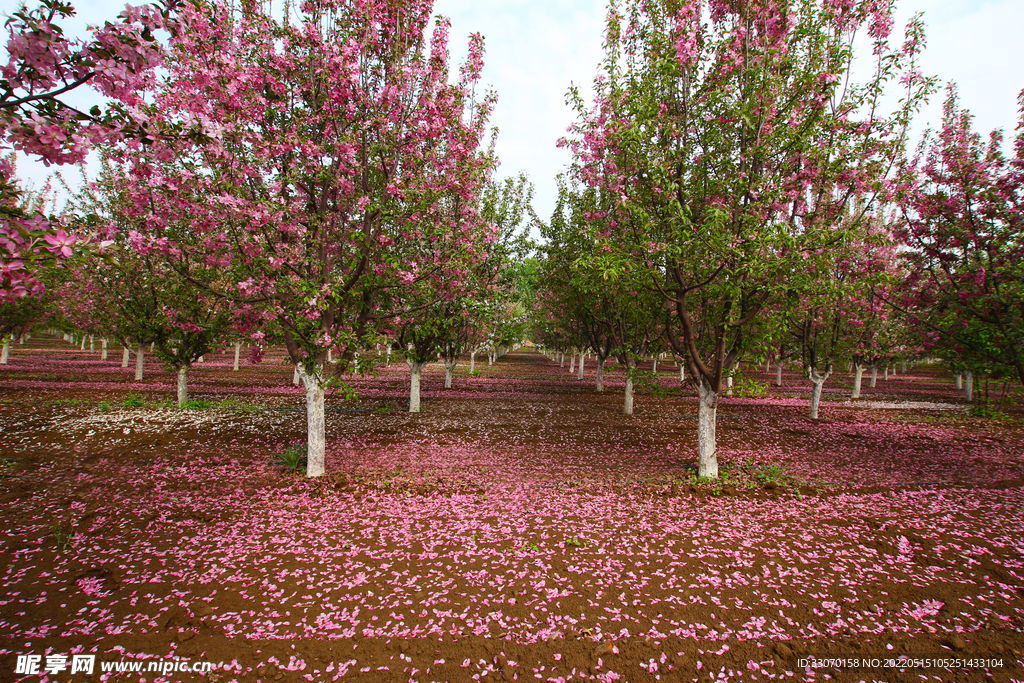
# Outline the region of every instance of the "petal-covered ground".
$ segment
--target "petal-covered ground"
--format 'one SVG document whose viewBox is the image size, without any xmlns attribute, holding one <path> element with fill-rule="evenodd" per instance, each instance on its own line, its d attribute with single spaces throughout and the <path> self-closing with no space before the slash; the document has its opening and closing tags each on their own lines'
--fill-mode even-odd
<svg viewBox="0 0 1024 683">
<path fill-rule="evenodd" d="M 937 367 L 909 372 L 864 390 L 865 401 L 850 405 L 846 376 L 827 394 L 821 422 L 806 419 L 809 386 L 794 373 L 764 398 L 726 398 L 718 412 L 723 477 L 716 485 L 695 480 L 696 399 L 669 364 L 638 398 L 635 417 L 620 415 L 622 373 L 612 368 L 603 395 L 593 391 L 593 362 L 583 381 L 536 353 L 512 354 L 443 390 L 443 367 L 427 368 L 423 414 L 403 413 L 408 369 L 396 364 L 350 382 L 360 393 L 359 403 L 328 399 L 328 477 L 314 482 L 286 472 L 273 455 L 304 439 L 303 397 L 277 351 L 263 364 L 232 373 L 228 356 L 214 356 L 193 371 L 192 394 L 217 408 L 183 411 L 157 403 L 173 394 L 172 376 L 153 366 L 140 384 L 116 362 L 45 337 L 14 348 L 11 365 L 0 368 L 3 517 L 0 616 L 0 680 L 78 680 L 67 672 L 18 675 L 18 656 L 84 653 L 122 662 L 214 661 L 213 680 L 519 681 L 1024 680 L 1020 661 L 1024 643 L 1024 431 L 1019 420 L 976 419 Z M 99 673 L 93 679 L 201 680 L 200 674 Z M 129 395 L 145 398 L 144 407 L 122 408 Z M 751 378 L 766 384 L 775 376 L 750 369 Z"/>
</svg>

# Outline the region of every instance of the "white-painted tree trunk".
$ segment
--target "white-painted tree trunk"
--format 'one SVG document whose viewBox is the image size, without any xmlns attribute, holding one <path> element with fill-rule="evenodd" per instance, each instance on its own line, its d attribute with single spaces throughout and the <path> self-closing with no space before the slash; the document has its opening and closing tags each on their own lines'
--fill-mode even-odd
<svg viewBox="0 0 1024 683">
<path fill-rule="evenodd" d="M 188 373 L 188 366 L 182 366 L 177 371 L 177 398 L 178 408 L 183 407 L 188 400 L 188 385 L 187 381 Z"/>
<path fill-rule="evenodd" d="M 87 338 L 84 334 L 81 339 L 80 350 L 84 351 L 87 340 Z"/>
<path fill-rule="evenodd" d="M 636 367 L 635 363 L 628 363 L 627 368 L 625 385 L 623 414 L 628 416 L 632 416 L 634 412 L 634 397 L 633 374 Z"/>
<path fill-rule="evenodd" d="M 653 359 L 653 370 L 651 370 L 655 373 L 657 373 L 658 360 L 658 356 L 656 354 Z"/>
<path fill-rule="evenodd" d="M 302 378 L 302 372 L 299 365 L 295 365 L 294 368 L 292 381 L 293 385 L 298 386 Z"/>
<path fill-rule="evenodd" d="M 888 382 L 889 376 L 889 366 L 886 366 L 884 370 L 884 375 L 883 379 Z"/>
<path fill-rule="evenodd" d="M 564 369 L 564 360 L 565 360 L 564 356 L 564 352 L 560 352 L 559 354 L 560 360 L 560 367 Z"/>
<path fill-rule="evenodd" d="M 476 351 L 471 351 L 470 356 L 470 362 L 469 373 L 472 375 L 475 371 L 475 355 Z"/>
<path fill-rule="evenodd" d="M 137 347 L 136 355 L 135 376 L 135 381 L 140 381 L 143 379 L 144 361 L 144 346 L 141 342 Z"/>
<path fill-rule="evenodd" d="M 488 352 L 488 366 L 492 366 L 494 362 L 495 351 L 491 350 L 489 351 Z"/>
<path fill-rule="evenodd" d="M 327 362 L 333 362 L 332 352 L 332 348 L 328 348 L 327 353 Z"/>
<path fill-rule="evenodd" d="M 733 393 L 734 379 L 732 375 L 726 377 L 726 389 L 724 393 L 726 397 L 732 397 Z"/>
<path fill-rule="evenodd" d="M 239 371 L 239 363 L 241 343 L 237 341 L 234 346 L 233 371 Z"/>
<path fill-rule="evenodd" d="M 205 362 L 205 358 L 204 356 L 200 356 L 197 360 L 202 363 Z"/>
<path fill-rule="evenodd" d="M 585 355 L 581 352 L 578 365 L 577 372 L 578 373 L 577 380 L 582 380 L 584 376 L 584 365 Z"/>
<path fill-rule="evenodd" d="M 854 363 L 854 380 L 851 395 L 851 399 L 858 399 L 860 398 L 863 375 L 863 363 Z"/>
<path fill-rule="evenodd" d="M 407 360 L 410 370 L 410 389 L 409 412 L 414 413 L 420 412 L 421 402 L 420 398 L 421 372 L 422 368 L 426 363 L 415 362 L 411 360 Z"/>
<path fill-rule="evenodd" d="M 569 373 L 571 376 L 575 371 L 576 357 L 576 353 L 575 349 L 572 353 L 571 358 Z"/>
<path fill-rule="evenodd" d="M 958 373 L 956 376 L 956 388 L 959 392 L 963 390 L 963 373 Z"/>
<path fill-rule="evenodd" d="M 782 385 L 783 366 L 781 362 L 779 362 L 776 367 L 776 386 L 781 387 Z"/>
<path fill-rule="evenodd" d="M 971 401 L 973 400 L 973 390 L 974 376 L 972 371 L 969 370 L 965 372 L 965 380 L 964 393 L 966 400 Z"/>
<path fill-rule="evenodd" d="M 148 350 L 152 353 L 154 351 L 155 347 L 155 342 L 151 342 L 150 349 Z"/>
<path fill-rule="evenodd" d="M 101 360 L 105 362 L 108 358 L 108 340 L 105 338 L 101 338 Z"/>
<path fill-rule="evenodd" d="M 452 388 L 452 382 L 453 374 L 454 370 L 457 365 L 457 360 L 452 362 L 444 362 L 446 372 L 445 379 L 445 388 L 448 389 Z"/>
<path fill-rule="evenodd" d="M 718 467 L 716 443 L 716 420 L 717 406 L 720 400 L 720 393 L 712 391 L 710 384 L 702 377 L 698 387 L 699 399 L 698 426 L 698 445 L 699 459 L 698 472 L 699 476 L 711 478 L 718 478 Z"/>
<path fill-rule="evenodd" d="M 11 337 L 4 340 L 2 351 L 0 351 L 0 365 L 8 365 L 8 361 L 10 352 L 11 342 Z"/>
<path fill-rule="evenodd" d="M 89 335 L 89 348 L 90 352 L 95 351 L 95 342 L 94 337 L 93 335 Z"/>
<path fill-rule="evenodd" d="M 390 367 L 391 356 L 392 350 L 390 346 L 389 346 L 387 351 L 386 360 L 386 367 Z"/>
<path fill-rule="evenodd" d="M 685 364 L 681 363 L 678 363 L 679 369 L 679 380 L 682 385 L 685 381 Z"/>
<path fill-rule="evenodd" d="M 908 365 L 906 360 L 901 361 L 901 370 L 902 374 L 906 374 L 907 372 Z"/>
<path fill-rule="evenodd" d="M 808 368 L 808 376 L 813 385 L 810 409 L 810 419 L 814 420 L 818 419 L 820 401 L 825 381 L 829 378 L 831 372 L 827 371 L 819 374 L 814 368 Z"/>
<path fill-rule="evenodd" d="M 300 370 L 306 389 L 307 419 L 307 477 L 321 477 L 325 472 L 325 450 L 326 442 L 325 419 L 325 390 L 319 378 L 319 373 L 311 376 Z"/>
<path fill-rule="evenodd" d="M 122 361 L 121 368 L 128 368 L 130 359 L 130 351 L 128 347 L 124 345 L 122 356 Z"/>
<path fill-rule="evenodd" d="M 869 386 L 872 388 L 876 388 L 878 372 L 877 366 L 872 366 L 872 371 L 871 378 Z"/>
<path fill-rule="evenodd" d="M 596 372 L 595 387 L 597 392 L 603 392 L 603 376 L 605 363 L 607 359 L 598 359 L 597 363 Z"/>
</svg>

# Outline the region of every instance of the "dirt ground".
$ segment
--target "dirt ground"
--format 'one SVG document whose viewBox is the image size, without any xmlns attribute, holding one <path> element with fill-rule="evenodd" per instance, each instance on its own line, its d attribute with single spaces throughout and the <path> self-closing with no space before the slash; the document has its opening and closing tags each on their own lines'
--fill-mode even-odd
<svg viewBox="0 0 1024 683">
<path fill-rule="evenodd" d="M 820 421 L 806 418 L 810 385 L 794 371 L 764 396 L 724 398 L 719 410 L 720 483 L 695 478 L 696 398 L 669 362 L 643 382 L 634 417 L 621 416 L 623 373 L 611 367 L 603 394 L 594 391 L 592 359 L 583 382 L 537 352 L 515 352 L 470 378 L 464 361 L 450 390 L 443 389 L 443 366 L 425 369 L 422 413 L 406 413 L 408 368 L 380 359 L 374 376 L 345 379 L 359 394 L 357 401 L 328 397 L 328 476 L 313 482 L 284 468 L 276 454 L 305 441 L 304 397 L 279 349 L 233 373 L 229 355 L 213 354 L 190 374 L 196 409 L 175 409 L 173 376 L 150 360 L 141 383 L 113 351 L 108 360 L 46 335 L 13 347 L 9 366 L 0 366 L 0 544 L 0 680 L 434 681 L 696 681 L 700 680 L 1023 681 L 1024 621 L 1024 422 L 1014 406 L 1003 420 L 975 417 L 941 368 L 925 366 L 882 380 L 857 403 L 847 401 L 851 378 L 840 372 L 827 386 Z M 95 673 L 44 672 L 48 655 L 95 654 Z M 173 660 L 217 664 L 207 673 L 166 672 Z M 104 665 L 142 663 L 142 673 L 99 671 Z M 745 378 L 768 386 L 775 374 L 749 368 Z M 42 673 L 26 673 L 33 654 Z M 167 673 L 146 672 L 153 661 Z"/>
</svg>

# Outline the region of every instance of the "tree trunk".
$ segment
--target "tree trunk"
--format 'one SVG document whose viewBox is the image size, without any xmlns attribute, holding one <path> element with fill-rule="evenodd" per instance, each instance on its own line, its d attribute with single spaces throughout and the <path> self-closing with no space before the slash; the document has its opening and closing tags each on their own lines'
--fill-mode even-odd
<svg viewBox="0 0 1024 683">
<path fill-rule="evenodd" d="M 8 365 L 8 362 L 11 344 L 11 337 L 4 340 L 2 351 L 0 351 L 0 365 Z"/>
<path fill-rule="evenodd" d="M 559 354 L 560 358 L 560 367 L 564 369 L 564 352 L 560 352 Z"/>
<path fill-rule="evenodd" d="M 105 362 L 108 358 L 108 342 L 106 338 L 102 338 L 101 341 L 101 360 Z"/>
<path fill-rule="evenodd" d="M 963 390 L 963 373 L 957 373 L 956 378 L 956 388 L 959 392 Z"/>
<path fill-rule="evenodd" d="M 813 385 L 810 409 L 810 419 L 814 420 L 818 419 L 820 401 L 823 389 L 823 385 L 830 375 L 830 370 L 820 374 L 813 368 L 808 368 L 808 376 Z"/>
<path fill-rule="evenodd" d="M 576 357 L 576 353 L 575 349 L 572 353 L 571 358 L 569 373 L 571 376 L 575 371 Z"/>
<path fill-rule="evenodd" d="M 658 356 L 656 354 L 653 358 L 653 370 L 651 370 L 655 373 L 657 373 L 658 360 Z"/>
<path fill-rule="evenodd" d="M 718 466 L 716 444 L 716 418 L 717 406 L 720 400 L 720 394 L 713 391 L 709 382 L 703 376 L 698 387 L 699 399 L 698 428 L 698 441 L 699 459 L 698 476 L 718 479 Z"/>
<path fill-rule="evenodd" d="M 889 366 L 884 367 L 884 375 L 883 379 L 888 382 L 889 376 Z"/>
<path fill-rule="evenodd" d="M 872 371 L 871 378 L 869 386 L 872 388 L 875 388 L 877 383 L 878 370 L 876 366 L 872 366 Z"/>
<path fill-rule="evenodd" d="M 628 416 L 632 416 L 634 411 L 633 375 L 636 367 L 636 363 L 630 362 L 627 365 L 624 398 L 624 404 L 623 413 Z"/>
<path fill-rule="evenodd" d="M 129 347 L 125 346 L 123 348 L 122 361 L 121 368 L 128 368 L 130 359 L 130 352 Z"/>
<path fill-rule="evenodd" d="M 777 387 L 781 387 L 782 383 L 783 367 L 781 362 L 778 362 L 776 369 L 776 381 L 775 383 Z"/>
<path fill-rule="evenodd" d="M 444 362 L 446 372 L 445 381 L 445 388 L 448 389 L 452 388 L 452 384 L 453 372 L 457 364 L 457 360 L 453 362 Z"/>
<path fill-rule="evenodd" d="M 140 381 L 143 379 L 144 359 L 144 345 L 140 342 L 137 347 L 136 355 L 135 376 L 135 381 Z"/>
<path fill-rule="evenodd" d="M 84 334 L 81 339 L 81 343 L 80 348 L 79 350 L 84 351 L 87 340 L 87 338 Z"/>
<path fill-rule="evenodd" d="M 300 370 L 306 389 L 307 419 L 307 477 L 321 477 L 325 472 L 325 447 L 326 443 L 325 422 L 325 393 L 324 388 L 316 375 L 311 376 Z"/>
<path fill-rule="evenodd" d="M 416 362 L 409 360 L 408 363 L 411 371 L 410 378 L 410 391 L 409 412 L 414 413 L 420 412 L 420 396 L 421 374 L 422 367 L 427 363 Z"/>
<path fill-rule="evenodd" d="M 579 359 L 579 363 L 577 371 L 578 373 L 577 379 L 582 380 L 584 376 L 584 361 L 585 357 L 582 351 Z"/>
<path fill-rule="evenodd" d="M 188 387 L 187 383 L 188 371 L 188 366 L 183 366 L 177 369 L 177 402 L 180 409 L 188 400 Z"/>
<path fill-rule="evenodd" d="M 907 372 L 907 362 L 908 361 L 904 360 L 901 363 L 901 370 L 902 374 L 906 374 Z"/>
<path fill-rule="evenodd" d="M 685 381 L 685 365 L 682 363 L 678 363 L 679 369 L 679 380 L 682 385 Z"/>
<path fill-rule="evenodd" d="M 333 362 L 332 353 L 332 349 L 328 347 L 327 354 L 327 362 Z"/>
<path fill-rule="evenodd" d="M 470 356 L 470 365 L 469 372 L 471 376 L 475 371 L 475 351 L 471 351 Z"/>
<path fill-rule="evenodd" d="M 239 368 L 239 364 L 240 350 L 241 345 L 238 341 L 234 345 L 234 351 L 233 370 L 238 372 Z"/>
<path fill-rule="evenodd" d="M 969 370 L 965 372 L 965 377 L 964 394 L 967 401 L 973 401 L 973 389 L 974 377 L 972 371 Z"/>
<path fill-rule="evenodd" d="M 392 350 L 389 345 L 386 357 L 386 367 L 390 367 L 390 362 Z"/>
<path fill-rule="evenodd" d="M 733 387 L 734 383 L 733 376 L 731 375 L 726 378 L 726 386 L 725 397 L 733 397 Z"/>
<path fill-rule="evenodd" d="M 95 351 L 95 344 L 94 337 L 93 335 L 89 335 L 89 348 L 90 352 Z"/>
<path fill-rule="evenodd" d="M 298 386 L 302 378 L 302 372 L 299 365 L 294 365 L 293 376 L 292 381 L 294 386 Z"/>
<path fill-rule="evenodd" d="M 599 358 L 597 363 L 596 376 L 596 392 L 603 392 L 603 378 L 604 366 L 607 359 L 601 359 Z M 631 381 L 631 379 L 627 378 L 627 381 Z"/>
<path fill-rule="evenodd" d="M 863 374 L 863 363 L 854 363 L 854 380 L 851 395 L 851 399 L 860 399 Z"/>
</svg>

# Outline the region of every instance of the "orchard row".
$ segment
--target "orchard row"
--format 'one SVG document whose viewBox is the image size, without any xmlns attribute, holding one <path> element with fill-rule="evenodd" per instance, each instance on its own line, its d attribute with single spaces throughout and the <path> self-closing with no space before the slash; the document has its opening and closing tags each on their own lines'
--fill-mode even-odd
<svg viewBox="0 0 1024 683">
<path fill-rule="evenodd" d="M 462 354 L 497 353 L 529 337 L 555 353 L 592 351 L 601 370 L 611 356 L 626 369 L 625 413 L 632 412 L 632 387 L 639 358 L 671 353 L 699 394 L 699 474 L 717 477 L 716 408 L 744 363 L 799 361 L 813 384 L 811 418 L 834 366 L 851 364 L 857 394 L 863 369 L 938 355 L 960 372 L 1012 375 L 1024 383 L 1024 292 L 1021 285 L 1024 128 L 1008 158 L 996 133 L 987 145 L 975 133 L 951 86 L 941 128 L 910 153 L 907 126 L 938 83 L 918 70 L 925 33 L 916 17 L 898 40 L 891 38 L 894 7 L 889 2 L 731 3 L 628 2 L 609 6 L 604 58 L 590 104 L 572 89 L 579 118 L 564 141 L 575 161 L 559 180 L 559 204 L 548 221 L 534 216 L 527 177 L 499 180 L 487 123 L 498 98 L 480 90 L 484 38 L 472 34 L 467 59 L 455 75 L 449 68 L 447 19 L 431 20 L 431 2 L 315 0 L 284 21 L 260 3 L 235 8 L 201 2 L 127 11 L 84 43 L 67 40 L 55 22 L 74 10 L 53 0 L 12 15 L 0 121 L 4 143 L 52 163 L 82 162 L 90 148 L 99 151 L 99 173 L 78 188 L 61 217 L 42 214 L 49 195 L 19 192 L 12 164 L 0 166 L 3 206 L 0 336 L 21 334 L 37 325 L 115 340 L 141 357 L 145 344 L 178 374 L 178 402 L 186 402 L 188 367 L 214 349 L 246 343 L 255 362 L 270 344 L 283 344 L 306 391 L 309 476 L 324 474 L 324 392 L 340 375 L 369 368 L 371 348 L 386 346 L 411 366 L 410 410 L 417 411 L 420 368 L 439 357 L 450 370 Z M 864 27 L 871 38 L 873 67 L 863 83 L 852 75 L 852 35 Z M 112 102 L 84 113 L 60 99 L 64 92 L 89 83 Z M 894 87 L 903 94 L 893 112 L 883 106 Z"/>
</svg>

